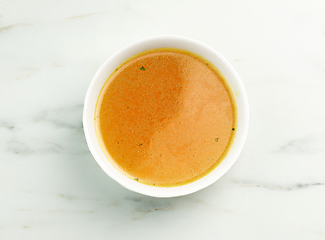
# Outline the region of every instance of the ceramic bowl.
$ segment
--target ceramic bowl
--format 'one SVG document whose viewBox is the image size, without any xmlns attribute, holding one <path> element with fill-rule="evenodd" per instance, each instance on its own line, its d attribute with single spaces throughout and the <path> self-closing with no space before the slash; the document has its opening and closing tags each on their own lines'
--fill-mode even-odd
<svg viewBox="0 0 325 240">
<path fill-rule="evenodd" d="M 205 188 L 212 184 L 222 177 L 234 164 L 237 160 L 244 146 L 248 132 L 249 110 L 248 102 L 244 86 L 239 76 L 227 60 L 220 54 L 212 48 L 203 43 L 196 40 L 178 36 L 155 36 L 138 41 L 127 46 L 118 51 L 102 64 L 94 76 L 91 82 L 86 95 L 84 104 L 83 121 L 84 130 L 88 146 L 93 156 L 99 165 L 107 175 L 129 190 L 142 194 L 154 197 L 175 197 L 190 194 Z M 126 176 L 117 169 L 114 166 L 105 155 L 100 146 L 95 131 L 95 124 L 94 120 L 96 103 L 100 92 L 107 79 L 116 68 L 127 59 L 138 53 L 148 50 L 158 48 L 176 48 L 189 51 L 201 56 L 216 66 L 224 76 L 228 82 L 234 93 L 238 111 L 238 125 L 235 139 L 229 152 L 222 162 L 212 171 L 204 177 L 186 185 L 171 187 L 159 187 L 146 185 L 135 181 Z"/>
</svg>

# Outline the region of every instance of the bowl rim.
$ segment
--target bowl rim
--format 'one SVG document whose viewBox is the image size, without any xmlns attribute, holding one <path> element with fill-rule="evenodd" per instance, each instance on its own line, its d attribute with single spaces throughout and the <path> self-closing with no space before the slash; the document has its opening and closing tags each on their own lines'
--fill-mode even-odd
<svg viewBox="0 0 325 240">
<path fill-rule="evenodd" d="M 84 102 L 83 117 L 83 126 L 87 144 L 92 154 L 96 161 L 106 174 L 121 185 L 130 190 L 147 196 L 164 198 L 182 196 L 196 192 L 205 188 L 211 185 L 222 177 L 236 162 L 243 148 L 248 135 L 249 109 L 248 100 L 245 88 L 241 79 L 233 67 L 222 55 L 212 48 L 204 43 L 190 38 L 176 35 L 159 35 L 141 39 L 122 48 L 106 60 L 98 69 L 93 77 L 87 90 Z M 236 131 L 235 139 L 231 148 L 228 154 L 218 166 L 207 175 L 193 182 L 184 185 L 172 187 L 161 187 L 151 186 L 137 182 L 127 177 L 121 172 L 107 159 L 102 150 L 99 146 L 94 126 L 94 98 L 96 98 L 95 105 L 98 97 L 98 88 L 101 84 L 100 90 L 114 69 L 127 59 L 136 54 L 150 49 L 159 48 L 153 46 L 169 47 L 175 45 L 182 49 L 192 52 L 206 59 L 216 66 L 225 77 L 233 91 L 238 91 L 240 95 L 234 94 L 237 106 L 238 116 L 238 127 L 240 123 L 240 126 Z M 192 49 L 197 49 L 201 52 L 192 51 Z M 220 170 L 221 164 L 225 166 Z M 232 85 L 229 81 L 231 76 Z M 105 80 L 102 79 L 106 76 Z"/>
</svg>

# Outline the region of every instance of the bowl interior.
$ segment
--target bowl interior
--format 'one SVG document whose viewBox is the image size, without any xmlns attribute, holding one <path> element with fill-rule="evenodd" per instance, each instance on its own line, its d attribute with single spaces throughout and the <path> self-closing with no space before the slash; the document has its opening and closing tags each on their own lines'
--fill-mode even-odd
<svg viewBox="0 0 325 240">
<path fill-rule="evenodd" d="M 122 49 L 115 54 L 102 64 L 93 78 L 86 95 L 84 107 L 83 121 L 86 138 L 89 147 L 92 154 L 99 165 L 108 175 L 127 189 L 146 195 L 156 197 L 171 197 L 180 196 L 192 193 L 211 185 L 227 172 L 235 163 L 244 145 L 247 136 L 248 128 L 248 118 L 249 114 L 247 96 L 242 81 L 234 69 L 224 57 L 208 46 L 200 42 L 188 38 L 173 36 L 158 36 L 141 40 Z M 134 55 L 141 52 L 152 49 L 165 48 L 176 48 L 189 51 L 199 55 L 209 61 L 217 67 L 227 80 L 234 94 L 237 105 L 238 113 L 238 124 L 236 136 L 232 146 L 227 156 L 214 170 L 204 177 L 194 182 L 185 185 L 173 187 L 155 187 L 139 183 L 127 177 L 113 166 L 103 152 L 99 144 L 96 136 L 94 119 L 96 102 L 99 94 L 105 82 L 112 72 L 123 62 Z"/>
</svg>

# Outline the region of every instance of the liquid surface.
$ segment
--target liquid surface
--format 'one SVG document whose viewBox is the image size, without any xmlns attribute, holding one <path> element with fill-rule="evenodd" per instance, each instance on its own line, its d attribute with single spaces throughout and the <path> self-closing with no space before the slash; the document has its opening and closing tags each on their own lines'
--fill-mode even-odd
<svg viewBox="0 0 325 240">
<path fill-rule="evenodd" d="M 237 121 L 235 102 L 232 94 L 221 74 L 209 63 L 195 55 L 181 50 L 171 49 L 158 49 L 143 53 L 123 64 L 110 77 L 104 86 L 98 100 L 95 117 L 96 131 L 102 147 L 107 156 L 111 156 L 114 165 L 127 176 L 145 184 L 160 186 L 172 186 L 185 184 L 193 181 L 207 174 L 219 164 L 227 153 L 234 138 Z"/>
</svg>

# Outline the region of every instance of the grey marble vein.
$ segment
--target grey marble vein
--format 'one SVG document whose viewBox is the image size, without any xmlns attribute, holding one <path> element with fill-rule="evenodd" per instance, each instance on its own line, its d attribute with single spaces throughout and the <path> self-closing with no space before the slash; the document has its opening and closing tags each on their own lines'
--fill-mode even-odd
<svg viewBox="0 0 325 240">
<path fill-rule="evenodd" d="M 0 128 L 4 128 L 10 131 L 14 131 L 18 129 L 17 128 L 13 122 L 7 120 L 1 119 L 0 122 Z"/>
<path fill-rule="evenodd" d="M 22 68 L 17 71 L 16 74 L 17 74 L 16 76 L 12 76 L 9 78 L 4 78 L 8 81 L 15 81 L 23 79 L 29 78 L 35 75 L 35 73 L 39 72 L 41 69 L 37 67 L 25 67 L 27 68 Z"/>
<path fill-rule="evenodd" d="M 325 137 L 323 136 L 308 136 L 308 137 L 297 139 L 291 140 L 289 141 L 283 145 L 277 150 L 274 152 L 292 154 L 294 153 L 299 154 L 311 154 L 315 153 L 322 152 L 324 151 L 325 141 L 324 142 Z"/>
<path fill-rule="evenodd" d="M 10 152 L 15 154 L 24 156 L 34 154 L 40 154 L 57 153 L 61 152 L 63 148 L 59 144 L 47 141 L 39 141 L 38 145 L 37 147 L 33 147 L 28 144 L 27 143 L 16 140 L 11 140 L 7 142 L 7 149 L 6 147 L 7 152 Z"/>
<path fill-rule="evenodd" d="M 82 123 L 82 113 L 83 105 L 79 104 L 78 105 L 70 106 L 57 109 L 47 110 L 41 111 L 38 115 L 34 117 L 34 122 L 45 122 L 52 123 L 55 127 L 73 129 L 78 131 L 82 131 L 83 126 Z"/>
<path fill-rule="evenodd" d="M 80 200 L 95 201 L 103 201 L 100 199 L 98 199 L 86 197 L 81 197 L 76 195 L 68 194 L 58 194 L 59 197 L 64 199 L 67 200 Z"/>
<path fill-rule="evenodd" d="M 97 13 L 92 13 L 88 14 L 78 15 L 67 18 L 67 20 L 71 20 L 74 19 L 87 17 L 95 15 L 104 14 L 108 13 L 106 12 L 95 12 Z"/>
<path fill-rule="evenodd" d="M 13 28 L 21 26 L 33 26 L 33 24 L 25 23 L 19 23 L 15 24 L 9 25 L 5 27 L 1 27 L 0 29 L 0 32 L 12 29 Z"/>
<path fill-rule="evenodd" d="M 289 185 L 279 185 L 273 184 L 275 185 L 270 184 L 266 184 L 250 182 L 240 181 L 236 181 L 236 183 L 240 185 L 242 187 L 248 187 L 263 188 L 271 190 L 275 190 L 290 191 L 306 189 L 306 188 L 320 186 L 325 186 L 325 183 L 320 182 L 304 183 L 300 183 Z"/>
<path fill-rule="evenodd" d="M 6 134 L 1 136 L 4 141 L 4 148 L 6 152 L 18 155 L 25 156 L 35 154 L 49 154 L 54 153 L 80 155 L 89 154 L 89 150 L 87 146 L 83 132 L 82 117 L 82 113 L 83 105 L 79 104 L 55 109 L 43 110 L 33 116 L 23 119 L 0 119 L 0 128 Z M 46 132 L 49 134 L 37 133 L 38 125 L 40 123 L 46 123 L 41 125 L 42 132 Z M 65 130 L 58 136 L 54 137 L 54 131 L 59 129 Z M 29 126 L 35 131 L 28 131 Z M 27 129 L 28 134 L 25 133 Z"/>
</svg>

